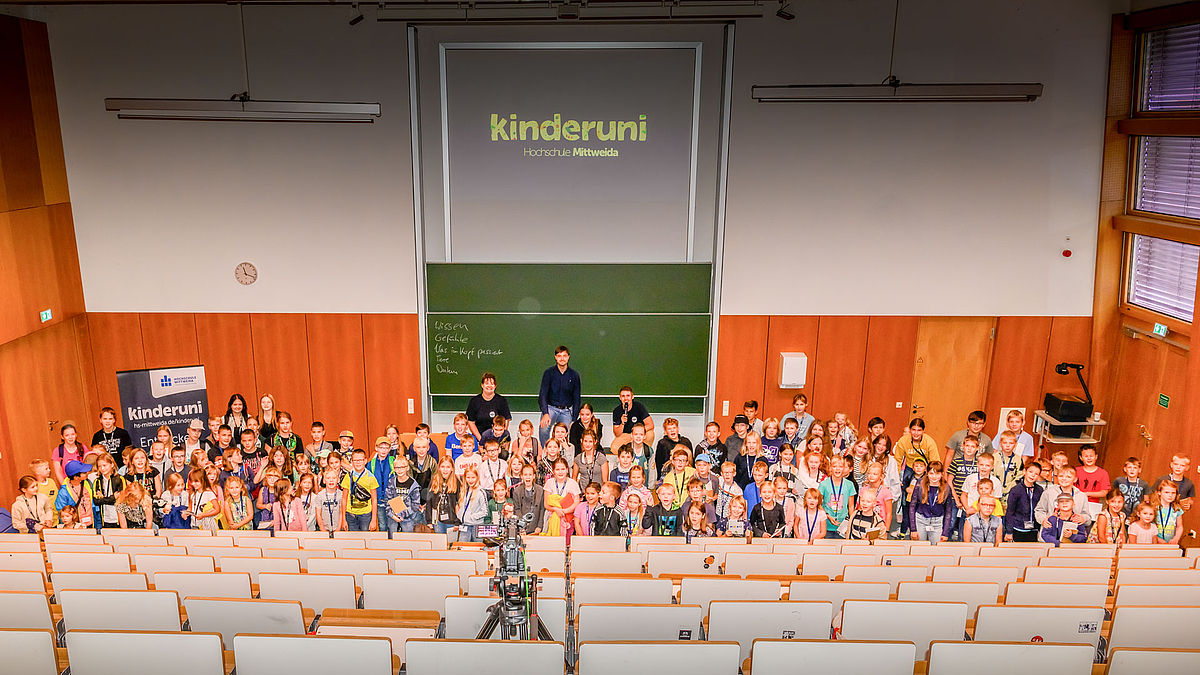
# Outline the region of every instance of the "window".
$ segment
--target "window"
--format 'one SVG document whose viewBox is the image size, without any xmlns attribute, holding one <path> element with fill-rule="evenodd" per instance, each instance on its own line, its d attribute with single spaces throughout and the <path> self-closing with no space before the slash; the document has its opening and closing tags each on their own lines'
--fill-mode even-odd
<svg viewBox="0 0 1200 675">
<path fill-rule="evenodd" d="M 1200 218 L 1200 138 L 1186 137 L 1140 137 L 1138 141 L 1138 156 L 1137 179 L 1134 208 L 1143 211 L 1190 218 Z"/>
<path fill-rule="evenodd" d="M 1146 33 L 1144 39 L 1141 109 L 1147 112 L 1193 110 L 1200 109 L 1200 24 L 1189 25 Z"/>
<path fill-rule="evenodd" d="M 1131 304 L 1181 320 L 1191 322 L 1193 318 L 1198 268 L 1200 264 L 1200 246 L 1135 234 L 1132 238 L 1128 284 L 1128 300 Z"/>
</svg>

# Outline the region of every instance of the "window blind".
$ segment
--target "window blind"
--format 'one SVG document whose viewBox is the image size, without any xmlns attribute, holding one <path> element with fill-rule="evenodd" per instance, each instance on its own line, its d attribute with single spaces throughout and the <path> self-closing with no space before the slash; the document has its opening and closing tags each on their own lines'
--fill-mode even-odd
<svg viewBox="0 0 1200 675">
<path fill-rule="evenodd" d="M 1142 106 L 1142 111 L 1171 111 L 1200 109 L 1200 23 L 1146 33 L 1144 40 Z"/>
<path fill-rule="evenodd" d="M 1141 137 L 1139 141 L 1138 166 L 1135 207 L 1139 210 L 1191 218 L 1200 218 L 1200 138 L 1188 137 Z"/>
<path fill-rule="evenodd" d="M 1128 300 L 1131 304 L 1181 320 L 1191 322 L 1193 318 L 1198 268 L 1200 264 L 1200 246 L 1135 234 L 1132 243 Z"/>
</svg>

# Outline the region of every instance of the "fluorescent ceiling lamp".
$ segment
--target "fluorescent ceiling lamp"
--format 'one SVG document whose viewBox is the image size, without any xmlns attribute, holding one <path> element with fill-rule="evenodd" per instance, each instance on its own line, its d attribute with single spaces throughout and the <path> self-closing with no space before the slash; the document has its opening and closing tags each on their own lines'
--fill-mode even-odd
<svg viewBox="0 0 1200 675">
<path fill-rule="evenodd" d="M 699 1 L 674 3 L 668 2 L 559 2 L 551 0 L 526 2 L 456 2 L 448 0 L 444 2 L 386 3 L 376 12 L 376 21 L 436 22 L 577 21 L 597 20 L 602 21 L 647 21 L 715 19 L 728 20 L 763 17 L 766 6 L 759 0 L 736 1 L 717 3 Z"/>
<path fill-rule="evenodd" d="M 1043 85 L 1039 83 L 953 84 L 905 84 L 896 82 L 892 84 L 863 85 L 857 84 L 767 86 L 752 85 L 752 99 L 764 103 L 888 103 L 1001 102 L 1030 102 L 1042 95 Z"/>
<path fill-rule="evenodd" d="M 345 123 L 371 123 L 381 114 L 380 103 L 317 102 L 234 100 L 189 99 L 131 99 L 105 98 L 105 109 L 110 112 L 116 112 L 119 119 L 286 122 Z"/>
</svg>

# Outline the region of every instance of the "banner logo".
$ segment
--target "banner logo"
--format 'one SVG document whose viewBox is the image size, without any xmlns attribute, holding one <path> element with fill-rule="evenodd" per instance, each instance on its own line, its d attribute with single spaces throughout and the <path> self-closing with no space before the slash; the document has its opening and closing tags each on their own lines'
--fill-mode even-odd
<svg viewBox="0 0 1200 675">
<path fill-rule="evenodd" d="M 490 115 L 490 141 L 556 141 L 579 142 L 597 141 L 608 142 L 645 142 L 647 138 L 647 115 L 641 113 L 636 121 L 583 121 L 571 119 L 563 120 L 561 114 L 555 113 L 548 120 L 519 120 L 515 112 L 505 118 L 495 112 Z"/>
</svg>

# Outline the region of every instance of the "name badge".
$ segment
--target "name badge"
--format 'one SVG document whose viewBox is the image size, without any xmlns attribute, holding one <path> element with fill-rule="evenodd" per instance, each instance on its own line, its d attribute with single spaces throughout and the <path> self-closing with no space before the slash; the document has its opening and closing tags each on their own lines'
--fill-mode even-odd
<svg viewBox="0 0 1200 675">
<path fill-rule="evenodd" d="M 935 527 L 931 525 L 927 525 L 925 528 L 926 532 L 927 532 L 931 533 L 935 531 Z"/>
<path fill-rule="evenodd" d="M 1034 522 L 1032 521 L 1025 521 L 1024 524 L 1024 528 L 1022 528 L 1028 530 L 1030 529 L 1034 529 Z"/>
</svg>

